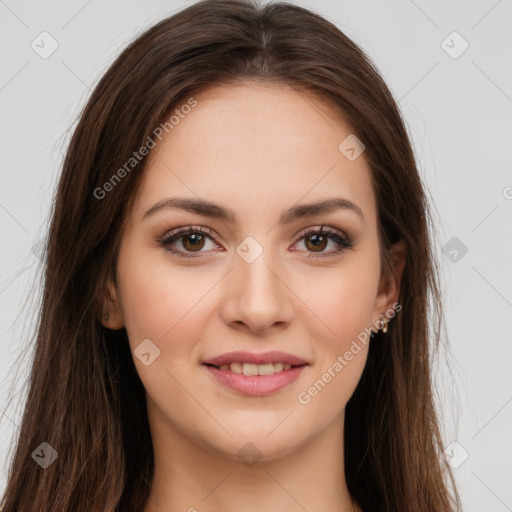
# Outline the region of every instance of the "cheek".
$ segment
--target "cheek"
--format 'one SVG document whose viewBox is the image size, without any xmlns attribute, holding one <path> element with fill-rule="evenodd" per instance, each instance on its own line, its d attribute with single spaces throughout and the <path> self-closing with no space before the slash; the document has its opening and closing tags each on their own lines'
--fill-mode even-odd
<svg viewBox="0 0 512 512">
<path fill-rule="evenodd" d="M 361 253 L 357 255 L 351 255 L 351 259 L 335 268 L 315 269 L 315 273 L 310 272 L 297 278 L 294 289 L 301 300 L 301 316 L 311 319 L 304 325 L 310 329 L 310 339 L 322 339 L 322 349 L 330 354 L 339 353 L 366 328 L 371 326 L 378 289 L 379 267 L 377 259 L 371 254 Z"/>
<path fill-rule="evenodd" d="M 307 278 L 301 278 L 299 289 L 305 304 L 301 313 L 303 319 L 310 319 L 302 324 L 308 332 L 308 337 L 314 341 L 316 363 L 306 385 L 297 398 L 298 402 L 314 415 L 321 415 L 328 411 L 333 418 L 344 407 L 356 388 L 365 367 L 370 339 L 369 328 L 372 324 L 372 319 L 378 287 L 379 270 L 378 253 L 370 251 L 366 253 L 361 252 L 354 256 L 343 265 L 329 270 L 319 269 L 313 281 L 311 273 Z"/>
<path fill-rule="evenodd" d="M 118 284 L 124 321 L 135 366 L 148 395 L 157 405 L 158 409 L 168 411 L 169 417 L 173 416 L 172 410 L 183 410 L 189 407 L 189 398 L 180 384 L 189 381 L 191 375 L 195 374 L 198 365 L 197 342 L 203 336 L 206 314 L 203 306 L 206 292 L 215 284 L 214 276 L 199 272 L 195 272 L 191 269 L 183 270 L 172 269 L 164 254 L 158 253 L 158 257 L 149 257 L 156 251 L 139 249 L 120 255 L 118 263 Z M 143 354 L 149 350 L 150 360 L 148 366 L 137 354 Z"/>
<path fill-rule="evenodd" d="M 157 258 L 150 258 L 150 252 L 156 249 L 148 249 L 148 251 L 138 250 L 120 255 L 118 263 L 118 278 L 121 308 L 132 351 L 143 340 L 149 338 L 160 348 L 164 357 L 168 344 L 172 341 L 173 354 L 186 353 L 192 339 L 197 339 L 202 325 L 197 319 L 201 309 L 198 305 L 206 292 L 215 284 L 214 276 L 191 270 L 174 270 L 160 252 Z"/>
<path fill-rule="evenodd" d="M 323 303 L 317 314 L 323 322 L 315 322 L 320 330 L 309 329 L 309 338 L 314 340 L 315 352 L 315 363 L 307 381 L 296 397 L 304 413 L 312 417 L 323 418 L 324 423 L 331 421 L 343 410 L 358 385 L 366 364 L 370 339 L 369 332 L 363 330 L 371 325 L 372 307 L 374 300 L 368 297 L 373 290 L 372 284 L 359 281 L 355 284 L 340 278 L 340 283 L 331 281 L 327 300 L 319 297 L 318 304 Z"/>
</svg>

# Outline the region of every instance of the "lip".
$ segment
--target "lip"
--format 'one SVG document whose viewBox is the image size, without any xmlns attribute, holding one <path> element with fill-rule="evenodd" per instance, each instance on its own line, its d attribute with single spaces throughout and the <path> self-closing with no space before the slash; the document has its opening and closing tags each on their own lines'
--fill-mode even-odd
<svg viewBox="0 0 512 512">
<path fill-rule="evenodd" d="M 272 351 L 261 353 L 253 353 L 245 351 L 236 351 L 223 354 L 202 362 L 207 365 L 219 366 L 223 364 L 240 363 L 262 364 L 273 363 L 279 363 L 279 362 L 291 364 L 293 366 L 300 366 L 310 364 L 298 357 L 288 353 L 277 351 Z"/>
<path fill-rule="evenodd" d="M 228 370 L 221 370 L 213 366 L 203 365 L 213 376 L 217 381 L 233 390 L 246 395 L 257 396 L 263 396 L 275 393 L 297 380 L 307 365 L 307 363 L 300 366 L 294 366 L 290 369 L 279 372 L 272 375 L 250 376 L 235 373 Z"/>
</svg>

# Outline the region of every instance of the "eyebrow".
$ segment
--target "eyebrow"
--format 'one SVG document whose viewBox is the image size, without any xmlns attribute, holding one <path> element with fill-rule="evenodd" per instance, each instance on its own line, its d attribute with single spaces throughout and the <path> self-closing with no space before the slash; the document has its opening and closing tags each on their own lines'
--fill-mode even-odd
<svg viewBox="0 0 512 512">
<path fill-rule="evenodd" d="M 179 209 L 205 216 L 234 223 L 236 219 L 234 212 L 221 206 L 201 199 L 178 197 L 170 197 L 160 201 L 153 206 L 144 214 L 143 219 L 147 218 L 164 209 Z M 348 200 L 341 198 L 330 198 L 317 202 L 298 205 L 292 207 L 286 211 L 282 211 L 279 222 L 281 224 L 288 224 L 306 217 L 323 214 L 331 213 L 337 210 L 342 209 L 355 212 L 365 223 L 366 220 L 360 207 Z"/>
</svg>

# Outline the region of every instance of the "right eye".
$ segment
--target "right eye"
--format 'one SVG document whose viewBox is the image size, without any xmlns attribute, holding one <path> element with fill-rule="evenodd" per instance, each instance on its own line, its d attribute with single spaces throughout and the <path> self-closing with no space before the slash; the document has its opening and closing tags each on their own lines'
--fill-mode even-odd
<svg viewBox="0 0 512 512">
<path fill-rule="evenodd" d="M 164 249 L 180 257 L 188 258 L 201 257 L 201 254 L 208 251 L 202 251 L 203 248 L 207 239 L 214 242 L 214 237 L 210 232 L 201 227 L 189 226 L 178 228 L 170 232 L 162 239 L 158 240 L 158 241 Z M 180 243 L 182 248 L 178 249 L 172 247 L 176 242 Z"/>
</svg>

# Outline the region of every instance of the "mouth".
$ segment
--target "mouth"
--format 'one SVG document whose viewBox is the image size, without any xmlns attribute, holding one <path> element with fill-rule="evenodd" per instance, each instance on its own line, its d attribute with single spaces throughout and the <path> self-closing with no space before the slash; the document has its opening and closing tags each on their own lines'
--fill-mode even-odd
<svg viewBox="0 0 512 512">
<path fill-rule="evenodd" d="M 239 362 L 234 362 L 215 365 L 204 362 L 202 366 L 206 368 L 216 383 L 227 389 L 239 395 L 258 397 L 273 395 L 277 393 L 297 380 L 309 364 L 305 363 L 293 365 L 290 363 L 270 363 L 258 364 Z"/>
<path fill-rule="evenodd" d="M 223 354 L 206 360 L 201 363 L 214 378 L 216 382 L 231 390 L 243 395 L 261 396 L 274 394 L 297 380 L 310 363 L 292 354 L 280 351 L 270 351 L 263 353 L 257 353 L 246 351 L 237 351 Z"/>
<path fill-rule="evenodd" d="M 235 374 L 242 374 L 246 376 L 268 376 L 283 372 L 289 371 L 293 368 L 302 367 L 307 365 L 307 363 L 299 364 L 294 364 L 283 362 L 260 364 L 241 362 L 233 362 L 229 364 L 212 365 L 214 364 L 204 363 L 205 365 L 221 371 L 228 371 Z"/>
</svg>

